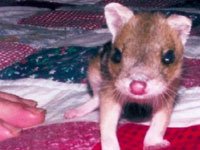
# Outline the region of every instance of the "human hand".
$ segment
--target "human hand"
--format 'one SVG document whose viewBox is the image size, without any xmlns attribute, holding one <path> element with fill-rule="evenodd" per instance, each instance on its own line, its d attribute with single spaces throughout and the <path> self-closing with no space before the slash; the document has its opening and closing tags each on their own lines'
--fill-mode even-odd
<svg viewBox="0 0 200 150">
<path fill-rule="evenodd" d="M 45 110 L 41 108 L 37 108 L 37 102 L 36 102 L 32 100 L 25 99 L 12 94 L 1 92 L 0 93 L 0 141 L 4 140 L 8 138 L 14 137 L 19 135 L 21 130 L 24 128 L 30 127 L 41 123 L 44 122 L 45 116 L 46 111 Z"/>
</svg>

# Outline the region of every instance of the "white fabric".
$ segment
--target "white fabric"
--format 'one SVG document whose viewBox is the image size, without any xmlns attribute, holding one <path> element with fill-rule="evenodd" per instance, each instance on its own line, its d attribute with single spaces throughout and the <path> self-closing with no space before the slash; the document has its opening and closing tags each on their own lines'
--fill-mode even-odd
<svg viewBox="0 0 200 150">
<path fill-rule="evenodd" d="M 87 94 L 87 90 L 86 85 L 82 84 L 70 84 L 53 81 L 49 80 L 41 79 L 33 79 L 27 78 L 29 79 L 23 79 L 12 81 L 6 81 L 0 80 L 0 91 L 12 93 L 18 95 L 22 97 L 36 100 L 41 107 L 47 109 L 47 114 L 45 124 L 54 123 L 58 123 L 66 121 L 98 121 L 98 111 L 93 112 L 83 117 L 69 120 L 67 120 L 63 117 L 64 111 L 70 108 L 77 106 L 86 101 L 91 97 Z M 195 87 L 187 89 L 182 86 L 179 91 L 179 102 L 176 106 L 173 113 L 170 125 L 172 127 L 183 127 L 193 125 L 200 124 L 200 87 Z M 147 124 L 149 123 L 144 123 Z"/>
<path fill-rule="evenodd" d="M 14 81 L 0 81 L 0 91 L 3 91 L 11 93 L 27 98 L 33 99 L 38 101 L 39 105 L 47 110 L 47 115 L 45 124 L 52 123 L 57 123 L 65 121 L 84 120 L 94 121 L 98 121 L 98 112 L 96 111 L 86 116 L 81 118 L 77 118 L 73 120 L 68 120 L 64 119 L 63 115 L 65 110 L 71 107 L 76 106 L 88 100 L 89 96 L 86 90 L 86 86 L 82 84 L 70 84 L 55 82 L 50 80 L 38 79 L 21 79 Z M 70 35 L 66 38 L 66 33 L 62 31 L 56 30 L 51 30 L 39 28 L 34 28 L 22 26 L 17 26 L 17 20 L 32 15 L 41 11 L 49 11 L 48 9 L 28 7 L 23 7 L 23 9 L 20 7 L 2 7 L 0 10 L 0 34 L 5 36 L 10 35 L 15 35 L 19 36 L 23 39 L 34 48 L 52 47 L 56 47 L 65 45 L 74 45 L 93 46 L 101 44 L 111 38 L 107 31 L 101 30 L 91 33 L 87 33 L 82 36 L 78 33 L 78 38 L 74 34 Z M 200 124 L 200 87 L 196 87 L 188 89 L 182 87 L 179 91 L 180 98 L 179 96 L 180 101 L 178 105 L 176 105 L 172 118 L 170 126 L 174 126 L 180 127 L 193 125 Z M 200 37 L 191 36 L 186 44 L 185 56 L 200 59 Z M 99 0 L 88 0 L 83 2 L 96 2 Z M 81 1 L 70 0 L 75 2 L 80 3 Z M 33 35 L 37 35 L 37 38 L 33 36 Z"/>
<path fill-rule="evenodd" d="M 185 56 L 189 58 L 198 59 L 200 59 L 200 43 L 199 45 L 200 41 L 200 37 L 198 36 L 190 36 L 186 44 L 185 49 Z"/>
<path fill-rule="evenodd" d="M 7 25 L 13 24 L 17 25 L 18 20 L 23 19 L 21 18 L 26 18 L 40 12 L 46 11 L 50 11 L 49 9 L 45 8 L 28 7 L 27 5 L 27 7 L 23 6 L 3 6 L 5 7 L 0 7 L 0 19 L 2 25 L 2 23 L 7 24 L 9 24 Z"/>
<path fill-rule="evenodd" d="M 112 38 L 107 29 L 100 29 L 93 31 L 78 31 L 70 29 L 62 28 L 47 28 L 32 26 L 27 26 L 17 24 L 18 21 L 23 18 L 26 18 L 35 14 L 46 12 L 50 12 L 50 10 L 46 8 L 27 7 L 13 6 L 8 7 L 0 7 L 0 35 L 4 37 L 15 36 L 24 44 L 27 44 L 34 48 L 38 49 L 45 48 L 59 47 L 72 45 L 88 47 L 101 45 Z M 200 37 L 194 36 L 190 36 L 186 44 L 186 49 L 185 56 L 195 58 L 200 58 Z M 71 0 L 62 0 L 67 2 L 73 1 L 81 4 L 81 1 Z M 188 10 L 189 11 L 193 11 L 198 14 L 200 12 L 195 9 Z M 88 0 L 84 1 L 82 0 L 82 4 L 88 1 L 97 1 L 95 0 Z M 60 7 L 59 10 L 63 10 Z"/>
</svg>

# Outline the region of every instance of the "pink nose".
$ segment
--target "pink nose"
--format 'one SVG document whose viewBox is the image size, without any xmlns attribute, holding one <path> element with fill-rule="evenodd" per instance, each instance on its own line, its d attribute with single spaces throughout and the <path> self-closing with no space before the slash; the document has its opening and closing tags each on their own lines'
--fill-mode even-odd
<svg viewBox="0 0 200 150">
<path fill-rule="evenodd" d="M 130 89 L 131 93 L 137 95 L 141 95 L 145 94 L 146 84 L 146 82 L 142 81 L 133 80 L 130 84 Z"/>
</svg>

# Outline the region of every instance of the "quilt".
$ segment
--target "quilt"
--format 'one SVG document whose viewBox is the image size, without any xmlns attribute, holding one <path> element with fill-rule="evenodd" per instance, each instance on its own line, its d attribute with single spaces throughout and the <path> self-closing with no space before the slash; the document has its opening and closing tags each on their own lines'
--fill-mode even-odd
<svg viewBox="0 0 200 150">
<path fill-rule="evenodd" d="M 41 107 L 47 109 L 47 115 L 44 123 L 35 127 L 24 129 L 20 136 L 0 142 L 0 149 L 5 150 L 63 150 L 100 150 L 100 139 L 98 121 L 98 110 L 95 111 L 83 117 L 65 120 L 63 116 L 65 110 L 79 105 L 87 101 L 90 97 L 87 91 L 87 70 L 88 64 L 91 58 L 98 54 L 99 48 L 112 38 L 105 24 L 105 20 L 103 14 L 103 6 L 112 1 L 108 0 L 101 0 L 76 1 L 71 0 L 67 1 L 56 1 L 63 4 L 54 10 L 47 8 L 43 8 L 21 5 L 0 7 L 0 90 L 18 95 L 27 98 L 35 99 Z M 115 0 L 129 6 L 136 11 L 160 11 L 168 15 L 173 13 L 185 15 L 191 18 L 193 22 L 191 34 L 185 48 L 183 72 L 180 88 L 178 92 L 179 103 L 175 107 L 170 124 L 164 137 L 171 142 L 170 150 L 178 150 L 183 149 L 187 150 L 196 149 L 200 149 L 200 135 L 198 131 L 200 128 L 200 29 L 200 11 L 198 7 L 198 1 L 194 1 L 190 3 L 186 0 L 166 1 L 155 0 L 142 2 L 137 0 L 132 1 L 124 0 Z M 142 143 L 144 135 L 148 127 L 149 122 L 134 123 L 122 118 L 120 121 L 117 134 L 122 150 L 138 150 L 142 149 Z M 54 1 L 50 1 L 53 6 Z"/>
</svg>

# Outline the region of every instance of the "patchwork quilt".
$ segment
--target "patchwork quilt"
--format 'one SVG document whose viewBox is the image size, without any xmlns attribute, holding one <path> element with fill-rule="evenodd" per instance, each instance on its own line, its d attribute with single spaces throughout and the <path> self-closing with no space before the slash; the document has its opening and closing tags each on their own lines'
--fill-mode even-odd
<svg viewBox="0 0 200 150">
<path fill-rule="evenodd" d="M 90 59 L 98 54 L 98 50 L 105 43 L 111 39 L 111 35 L 107 29 L 103 12 L 103 6 L 112 0 L 89 0 L 85 1 L 63 0 L 56 1 L 50 0 L 42 0 L 44 2 L 59 3 L 63 4 L 54 10 L 47 8 L 42 8 L 30 6 L 22 6 L 19 2 L 17 6 L 0 6 L 0 90 L 18 95 L 27 98 L 35 99 L 39 105 L 47 110 L 47 115 L 44 124 L 31 128 L 25 129 L 20 136 L 0 142 L 0 149 L 5 150 L 24 150 L 28 149 L 33 150 L 100 150 L 100 139 L 98 121 L 98 110 L 95 111 L 83 117 L 68 120 L 63 117 L 64 112 L 68 109 L 79 105 L 87 101 L 90 97 L 87 91 L 87 69 Z M 171 143 L 170 150 L 178 150 L 183 149 L 188 150 L 195 149 L 200 149 L 200 112 L 200 11 L 198 1 L 188 2 L 190 0 L 170 0 L 166 1 L 156 0 L 146 1 L 132 0 L 114 0 L 128 6 L 136 11 L 149 11 L 153 12 L 158 11 L 168 15 L 173 13 L 185 15 L 192 19 L 193 23 L 191 34 L 185 48 L 183 72 L 181 82 L 181 86 L 178 92 L 179 103 L 175 106 L 171 121 L 165 136 Z M 132 122 L 121 118 L 117 133 L 122 150 L 141 150 L 144 136 L 150 122 L 143 122 L 139 123 Z"/>
</svg>

